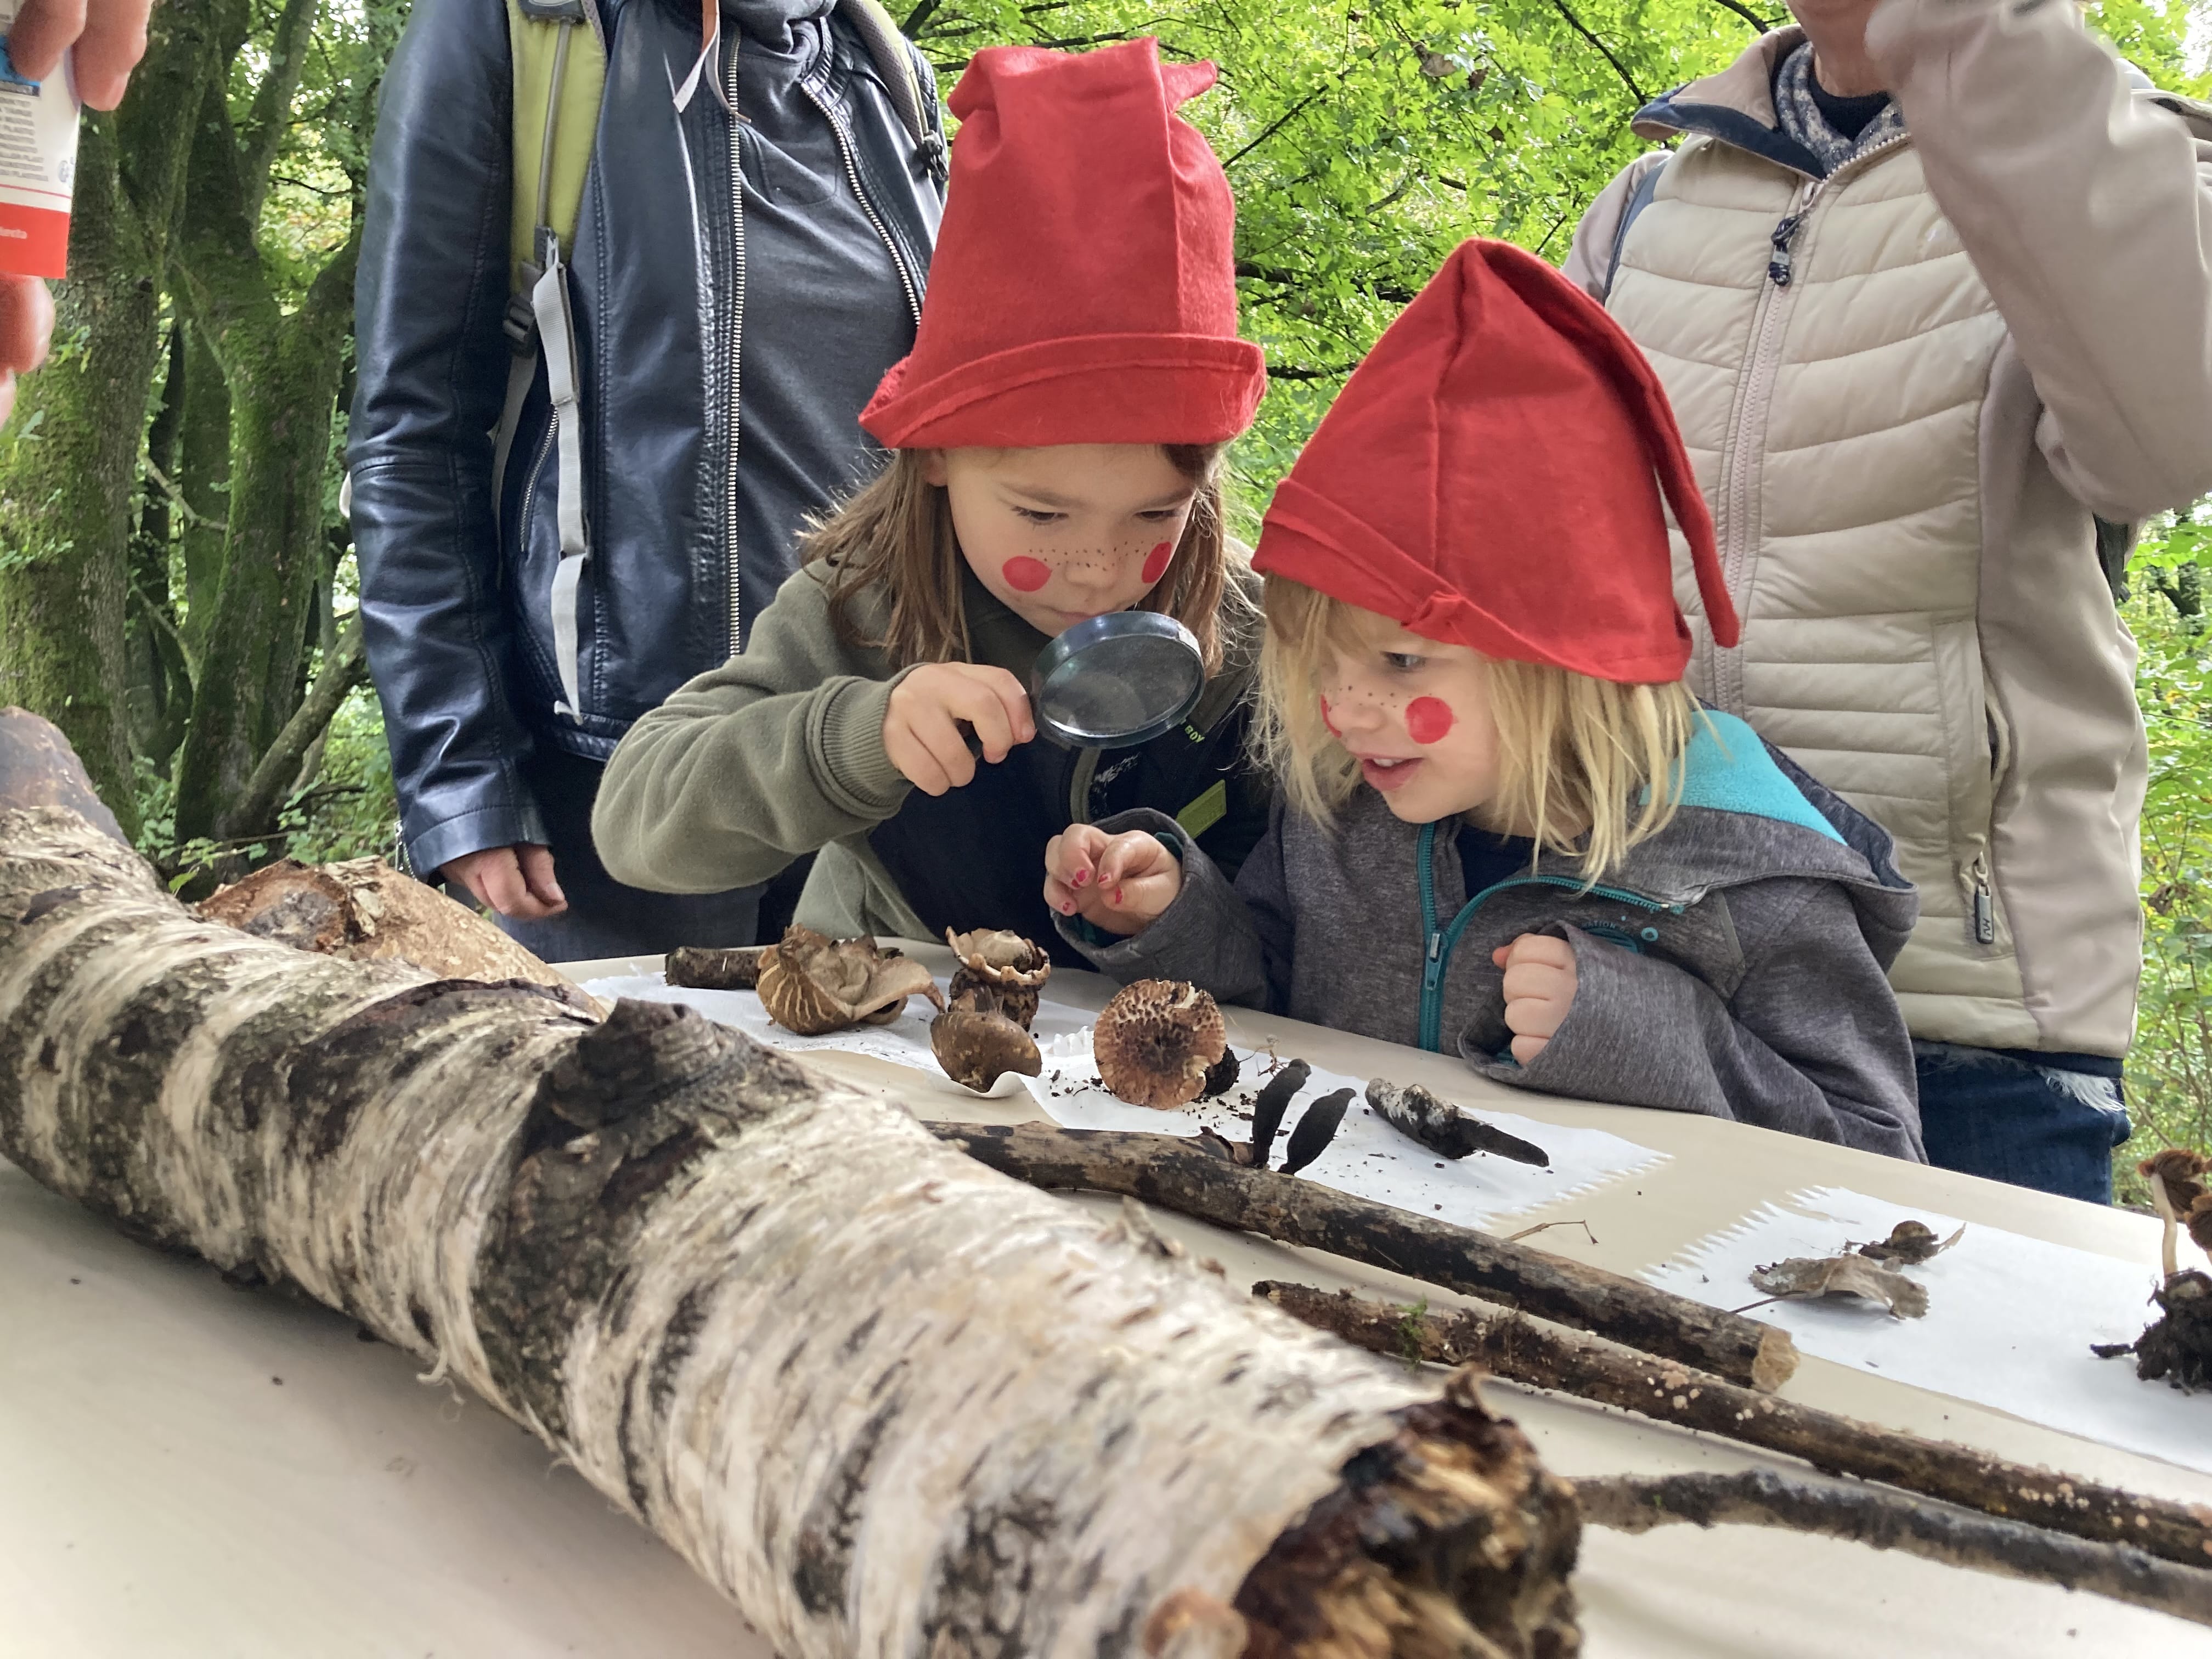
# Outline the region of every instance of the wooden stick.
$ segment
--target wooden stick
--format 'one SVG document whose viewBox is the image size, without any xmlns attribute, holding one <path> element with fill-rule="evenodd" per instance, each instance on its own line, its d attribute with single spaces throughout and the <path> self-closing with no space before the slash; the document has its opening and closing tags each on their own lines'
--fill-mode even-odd
<svg viewBox="0 0 2212 1659">
<path fill-rule="evenodd" d="M 596 1024 L 542 986 L 434 979 L 414 966 L 310 955 L 193 916 L 138 858 L 70 811 L 0 810 L 0 1155 L 151 1243 L 195 1252 L 225 1272 L 296 1285 L 511 1415 L 694 1565 L 787 1659 L 869 1655 L 1152 1654 L 1164 1659 L 1388 1659 L 1395 1632 L 1423 1652 L 1574 1652 L 1572 1496 L 1511 1425 L 1485 1413 L 1468 1378 L 1413 1377 L 1250 1301 L 1148 1232 L 1024 1188 L 930 1139 L 905 1113 L 678 1007 L 626 1001 Z"/>
<path fill-rule="evenodd" d="M 2101 1543 L 2119 1541 L 2191 1568 L 2212 1569 L 2212 1511 L 2005 1461 L 1955 1443 L 1930 1440 L 1741 1389 L 1709 1374 L 1656 1364 L 1648 1356 L 1550 1328 L 1504 1309 L 1478 1308 L 1435 1315 L 1292 1283 L 1261 1282 L 1254 1293 L 1309 1323 L 1375 1352 L 1455 1366 L 1473 1363 L 1519 1383 L 1565 1393 L 1803 1459 L 1823 1472 L 1878 1481 L 1984 1513 Z"/>
<path fill-rule="evenodd" d="M 2212 1625 L 2212 1571 L 2174 1565 L 2125 1545 L 2085 1542 L 2021 1523 L 1923 1503 L 1883 1488 L 1807 1481 L 1764 1468 L 1747 1471 L 1577 1480 L 1576 1491 L 1585 1522 L 1638 1534 L 1670 1524 L 1770 1526 L 1824 1535 L 1986 1573 L 2082 1590 L 2204 1625 Z"/>
<path fill-rule="evenodd" d="M 1794 1371 L 1798 1356 L 1789 1334 L 1571 1260 L 1341 1193 L 1311 1182 L 1233 1164 L 1206 1152 L 1194 1140 L 1164 1134 L 1064 1129 L 1039 1122 L 1006 1127 L 939 1121 L 925 1127 L 991 1167 L 1047 1189 L 1088 1189 L 1115 1194 L 1287 1243 L 1316 1249 L 1511 1306 L 1771 1392 Z"/>
</svg>

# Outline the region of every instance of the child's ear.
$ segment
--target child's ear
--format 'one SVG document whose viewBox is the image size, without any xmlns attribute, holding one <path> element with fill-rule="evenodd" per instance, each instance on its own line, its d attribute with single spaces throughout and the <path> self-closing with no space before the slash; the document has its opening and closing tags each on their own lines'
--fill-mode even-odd
<svg viewBox="0 0 2212 1659">
<path fill-rule="evenodd" d="M 939 448 L 921 452 L 921 475 L 925 483 L 937 488 L 946 488 L 949 479 L 949 472 L 945 452 Z"/>
</svg>

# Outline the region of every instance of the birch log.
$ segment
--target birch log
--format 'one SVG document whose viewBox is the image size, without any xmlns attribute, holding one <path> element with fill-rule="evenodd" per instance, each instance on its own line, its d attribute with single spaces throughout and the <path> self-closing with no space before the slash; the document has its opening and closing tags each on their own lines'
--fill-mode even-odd
<svg viewBox="0 0 2212 1659">
<path fill-rule="evenodd" d="M 1150 1236 L 1019 1186 L 939 1143 L 901 1113 L 679 1009 L 624 1002 L 600 1025 L 536 984 L 435 981 L 412 967 L 312 957 L 197 919 L 167 896 L 136 857 L 68 811 L 0 811 L 0 1153 L 149 1242 L 301 1286 L 518 1419 L 698 1567 L 785 1656 L 1326 1656 L 1443 1654 L 1563 1659 L 1578 1648 L 1567 1580 L 1577 1534 L 1571 1493 L 1460 1377 L 1440 1388 L 1243 1298 Z"/>
</svg>

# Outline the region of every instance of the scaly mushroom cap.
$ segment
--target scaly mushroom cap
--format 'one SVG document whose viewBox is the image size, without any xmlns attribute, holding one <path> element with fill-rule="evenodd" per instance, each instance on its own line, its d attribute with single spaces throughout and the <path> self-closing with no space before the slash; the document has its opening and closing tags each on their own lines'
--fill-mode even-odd
<svg viewBox="0 0 2212 1659">
<path fill-rule="evenodd" d="M 932 1048 L 949 1078 L 979 1093 L 988 1093 L 1000 1076 L 1011 1073 L 1036 1077 L 1042 1073 L 1041 1053 L 1028 1032 L 1000 1013 L 955 1008 L 938 1016 L 931 1024 Z"/>
<path fill-rule="evenodd" d="M 1146 979 L 1123 988 L 1100 1015 L 1094 1034 L 1094 1054 L 1103 1082 L 1115 1096 L 1131 1103 L 1167 1110 L 1198 1098 L 1209 1068 L 1220 1060 L 1226 1046 L 1224 1020 L 1210 994 L 1186 982 Z"/>
<path fill-rule="evenodd" d="M 860 1024 L 888 1024 L 897 1017 L 908 996 L 921 994 L 941 1008 L 944 1001 L 926 967 L 910 958 L 881 951 L 872 938 L 863 937 L 834 942 L 813 930 L 795 925 L 761 957 L 757 989 L 766 1012 L 774 1021 L 799 1035 L 819 1036 Z"/>
</svg>

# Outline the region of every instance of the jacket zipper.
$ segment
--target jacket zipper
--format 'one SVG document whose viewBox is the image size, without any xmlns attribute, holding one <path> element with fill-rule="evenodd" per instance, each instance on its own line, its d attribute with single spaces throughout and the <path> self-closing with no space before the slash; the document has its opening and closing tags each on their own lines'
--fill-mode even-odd
<svg viewBox="0 0 2212 1659">
<path fill-rule="evenodd" d="M 542 475 L 545 460 L 557 434 L 557 422 L 550 422 L 538 444 L 532 464 L 525 494 L 518 515 L 518 546 L 526 550 L 531 527 L 536 488 Z"/>
<path fill-rule="evenodd" d="M 730 351 L 729 452 L 726 493 L 725 544 L 728 600 L 727 646 L 730 657 L 739 655 L 743 644 L 741 561 L 738 532 L 739 489 L 738 470 L 741 434 L 741 346 L 746 291 L 746 249 L 743 200 L 742 144 L 743 118 L 737 114 L 738 52 L 735 37 L 725 40 L 726 86 L 731 109 L 729 155 L 734 252 L 733 280 L 734 297 Z"/>
<path fill-rule="evenodd" d="M 1962 871 L 1970 889 L 1969 926 L 1973 943 L 1982 945 L 1993 945 L 1996 940 L 1996 927 L 1990 874 L 1985 854 L 1977 853 Z"/>
<path fill-rule="evenodd" d="M 899 276 L 911 316 L 918 328 L 921 319 L 921 299 L 918 286 L 877 210 L 863 187 L 849 133 L 825 100 L 810 82 L 802 82 L 802 88 L 833 129 L 850 187 L 890 256 Z"/>
<path fill-rule="evenodd" d="M 1437 928 L 1433 873 L 1437 827 L 1432 823 L 1422 826 L 1417 849 L 1425 955 L 1419 1034 L 1419 1045 L 1429 1052 L 1441 1052 L 1442 993 L 1444 976 L 1455 948 L 1478 908 L 1489 897 L 1507 889 L 1529 885 L 1546 885 L 1584 891 L 1655 913 L 1680 913 L 1684 906 L 1662 902 L 1623 889 L 1601 885 L 1589 887 L 1570 877 L 1538 874 L 1501 881 L 1469 897 L 1447 928 Z"/>
<path fill-rule="evenodd" d="M 1807 179 L 1793 194 L 1790 208 L 1770 234 L 1769 264 L 1754 314 L 1751 361 L 1739 398 L 1717 519 L 1724 584 L 1741 617 L 1747 606 L 1750 562 L 1762 518 L 1752 510 L 1765 455 L 1764 438 L 1774 384 L 1778 376 L 1781 337 L 1794 296 L 1794 246 L 1822 195 L 1838 181 L 1909 139 L 1901 133 L 1851 158 L 1837 172 L 1821 179 Z M 1747 708 L 1741 647 L 1731 649 L 1712 647 L 1714 699 L 1726 711 L 1743 717 Z"/>
</svg>

